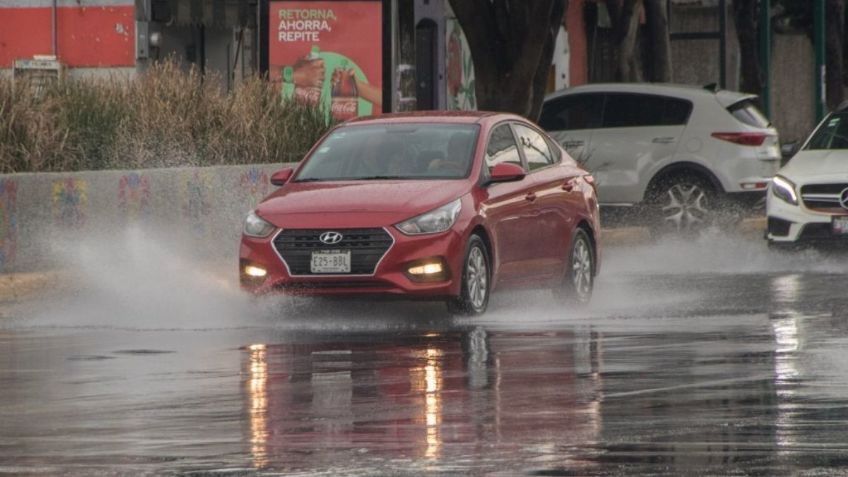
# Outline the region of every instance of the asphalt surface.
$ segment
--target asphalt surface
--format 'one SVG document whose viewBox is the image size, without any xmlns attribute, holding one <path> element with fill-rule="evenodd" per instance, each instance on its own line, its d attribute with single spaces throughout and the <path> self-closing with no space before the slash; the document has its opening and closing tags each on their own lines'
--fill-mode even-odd
<svg viewBox="0 0 848 477">
<path fill-rule="evenodd" d="M 485 317 L 451 319 L 439 304 L 293 299 L 253 302 L 239 293 L 227 271 L 180 260 L 168 247 L 141 240 L 111 250 L 106 246 L 80 255 L 71 283 L 0 305 L 0 474 L 19 475 L 316 475 L 320 476 L 517 475 L 731 475 L 748 476 L 845 475 L 848 464 L 848 306 L 844 283 L 848 257 L 812 251 L 787 254 L 769 251 L 760 239 L 713 234 L 694 240 L 608 247 L 592 304 L 584 309 L 561 308 L 541 292 L 496 294 Z"/>
</svg>

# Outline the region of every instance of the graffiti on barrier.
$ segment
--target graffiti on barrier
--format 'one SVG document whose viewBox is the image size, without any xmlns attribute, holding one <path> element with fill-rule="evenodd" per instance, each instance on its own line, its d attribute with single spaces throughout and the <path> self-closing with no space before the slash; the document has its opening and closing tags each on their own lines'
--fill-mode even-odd
<svg viewBox="0 0 848 477">
<path fill-rule="evenodd" d="M 56 225 L 65 229 L 79 229 L 84 226 L 86 219 L 86 214 L 88 203 L 88 185 L 85 180 L 72 178 L 68 178 L 54 181 L 52 188 L 52 196 L 53 214 Z"/>
<path fill-rule="evenodd" d="M 254 167 L 241 174 L 240 179 L 239 188 L 243 199 L 249 202 L 252 207 L 260 201 L 268 194 L 270 181 L 267 173 L 258 168 Z"/>
<path fill-rule="evenodd" d="M 185 173 L 181 181 L 183 198 L 182 205 L 183 215 L 187 220 L 192 232 L 197 235 L 202 236 L 206 234 L 209 228 L 208 223 L 211 210 L 210 200 L 211 180 L 210 176 L 205 171 L 193 171 Z"/>
<path fill-rule="evenodd" d="M 12 266 L 14 263 L 17 244 L 17 212 L 16 207 L 17 183 L 10 179 L 0 180 L 0 270 L 4 270 Z"/>
<path fill-rule="evenodd" d="M 133 172 L 121 177 L 119 183 L 118 196 L 119 208 L 123 216 L 128 220 L 132 221 L 148 217 L 151 211 L 151 199 L 149 179 L 146 176 Z"/>
</svg>

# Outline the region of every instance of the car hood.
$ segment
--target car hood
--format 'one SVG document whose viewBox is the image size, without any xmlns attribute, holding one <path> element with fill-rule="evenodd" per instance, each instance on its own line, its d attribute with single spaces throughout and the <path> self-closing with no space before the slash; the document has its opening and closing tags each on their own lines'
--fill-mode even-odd
<svg viewBox="0 0 848 477">
<path fill-rule="evenodd" d="M 804 150 L 797 153 L 778 173 L 796 182 L 803 182 L 809 180 L 830 179 L 843 180 L 848 173 L 848 150 Z"/>
<path fill-rule="evenodd" d="M 342 220 L 347 227 L 362 227 L 394 224 L 441 206 L 464 195 L 469 190 L 469 180 L 400 180 L 396 181 L 363 181 L 288 183 L 259 205 L 256 210 L 259 215 L 279 227 L 309 228 L 314 227 L 339 227 Z"/>
</svg>

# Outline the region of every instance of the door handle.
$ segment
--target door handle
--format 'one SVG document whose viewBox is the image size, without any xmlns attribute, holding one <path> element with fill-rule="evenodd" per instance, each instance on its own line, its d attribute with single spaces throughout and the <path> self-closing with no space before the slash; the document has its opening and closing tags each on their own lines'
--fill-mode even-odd
<svg viewBox="0 0 848 477">
<path fill-rule="evenodd" d="M 664 144 L 669 144 L 674 143 L 676 139 L 673 137 L 654 137 L 652 141 L 653 143 Z"/>
<path fill-rule="evenodd" d="M 566 148 L 574 148 L 579 147 L 584 145 L 584 141 L 580 140 L 572 140 L 570 141 L 565 141 L 562 145 Z"/>
<path fill-rule="evenodd" d="M 525 200 L 530 201 L 528 202 L 533 202 L 535 201 L 537 197 L 535 193 L 534 192 L 530 192 L 525 196 Z"/>
</svg>

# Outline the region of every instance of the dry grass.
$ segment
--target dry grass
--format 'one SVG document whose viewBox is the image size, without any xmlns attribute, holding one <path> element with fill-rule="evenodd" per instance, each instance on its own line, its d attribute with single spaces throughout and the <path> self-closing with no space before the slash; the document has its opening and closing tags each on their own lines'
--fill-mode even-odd
<svg viewBox="0 0 848 477">
<path fill-rule="evenodd" d="M 0 78 L 0 173 L 32 172 L 164 167 L 173 166 L 287 162 L 299 160 L 326 129 L 323 112 L 293 103 L 281 103 L 278 90 L 260 78 L 247 79 L 228 94 L 221 91 L 212 80 L 204 82 L 196 70 L 185 72 L 174 64 L 165 62 L 152 68 L 135 79 L 117 78 L 105 80 L 69 80 L 50 87 L 38 94 L 26 85 Z"/>
</svg>

